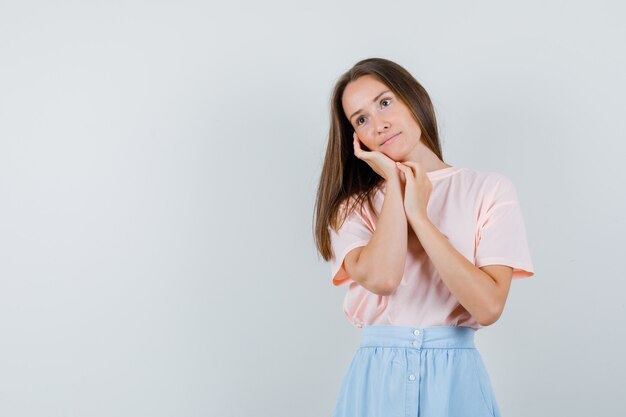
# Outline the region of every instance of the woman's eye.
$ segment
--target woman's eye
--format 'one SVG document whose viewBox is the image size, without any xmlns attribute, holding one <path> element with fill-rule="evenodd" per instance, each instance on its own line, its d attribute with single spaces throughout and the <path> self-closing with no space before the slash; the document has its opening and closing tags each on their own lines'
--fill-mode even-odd
<svg viewBox="0 0 626 417">
<path fill-rule="evenodd" d="M 391 99 L 384 99 L 379 103 L 389 102 L 389 104 L 382 106 L 384 107 L 388 107 L 391 101 Z M 360 120 L 364 118 L 361 115 L 356 121 L 357 125 L 359 126 L 361 125 Z"/>
</svg>

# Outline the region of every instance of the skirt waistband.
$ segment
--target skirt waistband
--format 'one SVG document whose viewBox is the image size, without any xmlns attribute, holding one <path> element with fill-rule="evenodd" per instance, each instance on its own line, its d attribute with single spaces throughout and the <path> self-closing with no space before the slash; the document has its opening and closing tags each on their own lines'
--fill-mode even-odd
<svg viewBox="0 0 626 417">
<path fill-rule="evenodd" d="M 362 329 L 360 347 L 397 347 L 421 349 L 424 348 L 475 348 L 474 339 L 475 330 L 471 327 L 447 326 L 413 327 L 388 325 L 365 325 Z"/>
</svg>

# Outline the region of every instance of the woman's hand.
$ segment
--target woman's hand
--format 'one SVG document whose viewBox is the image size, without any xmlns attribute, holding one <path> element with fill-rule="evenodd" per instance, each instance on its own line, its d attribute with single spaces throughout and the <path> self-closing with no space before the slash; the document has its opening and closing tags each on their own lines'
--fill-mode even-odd
<svg viewBox="0 0 626 417">
<path fill-rule="evenodd" d="M 355 131 L 353 137 L 354 153 L 357 158 L 366 162 L 373 170 L 387 181 L 396 181 L 401 184 L 400 174 L 395 166 L 395 161 L 390 158 L 381 152 L 377 151 L 367 151 L 362 149 L 360 145 L 361 143 Z"/>
<path fill-rule="evenodd" d="M 396 162 L 396 166 L 401 173 L 405 185 L 404 194 L 404 206 L 407 217 L 414 217 L 416 219 L 427 219 L 427 206 L 432 189 L 432 184 L 421 164 L 411 161 L 402 162 Z"/>
</svg>

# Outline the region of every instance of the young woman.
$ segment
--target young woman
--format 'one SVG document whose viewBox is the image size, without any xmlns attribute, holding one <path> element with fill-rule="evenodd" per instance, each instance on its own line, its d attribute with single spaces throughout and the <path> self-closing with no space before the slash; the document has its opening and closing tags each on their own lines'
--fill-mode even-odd
<svg viewBox="0 0 626 417">
<path fill-rule="evenodd" d="M 347 319 L 362 330 L 361 342 L 343 378 L 334 410 L 334 417 L 419 417 L 501 416 L 481 355 L 474 346 L 474 332 L 498 320 L 503 311 L 512 280 L 534 275 L 523 219 L 514 184 L 502 174 L 452 166 L 443 161 L 434 110 L 427 92 L 404 68 L 389 60 L 372 58 L 360 61 L 338 80 L 332 95 L 330 132 L 316 202 L 315 236 L 318 249 L 324 259 L 331 262 L 332 284 L 348 286 L 343 308 Z"/>
</svg>

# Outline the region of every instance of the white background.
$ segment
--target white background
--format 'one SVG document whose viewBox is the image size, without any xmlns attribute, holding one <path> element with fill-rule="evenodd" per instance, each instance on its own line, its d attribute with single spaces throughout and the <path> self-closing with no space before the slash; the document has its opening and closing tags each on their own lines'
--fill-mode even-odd
<svg viewBox="0 0 626 417">
<path fill-rule="evenodd" d="M 0 416 L 227 416 L 309 417 L 330 416 L 343 373 L 356 349 L 360 333 L 342 314 L 345 289 L 331 286 L 330 266 L 317 255 L 313 240 L 313 206 L 328 132 L 330 91 L 338 77 L 360 59 L 376 56 L 394 60 L 411 72 L 430 93 L 438 116 L 445 161 L 451 165 L 504 173 L 515 183 L 523 210 L 536 276 L 513 283 L 501 320 L 475 335 L 502 412 L 505 416 L 616 416 L 622 411 L 626 304 L 623 253 L 626 241 L 624 185 L 626 85 L 624 5 L 617 1 L 498 1 L 202 2 L 178 1 L 36 2 L 0 1 Z"/>
</svg>

